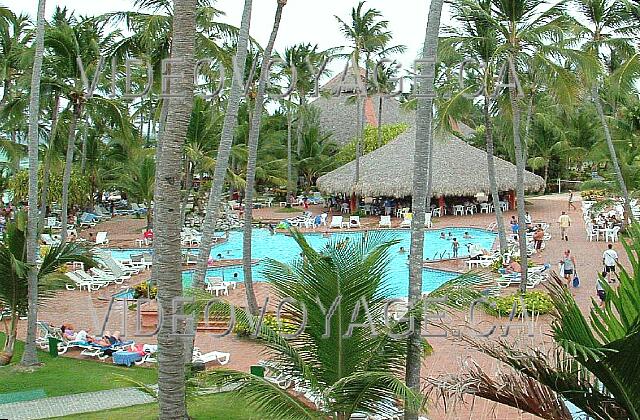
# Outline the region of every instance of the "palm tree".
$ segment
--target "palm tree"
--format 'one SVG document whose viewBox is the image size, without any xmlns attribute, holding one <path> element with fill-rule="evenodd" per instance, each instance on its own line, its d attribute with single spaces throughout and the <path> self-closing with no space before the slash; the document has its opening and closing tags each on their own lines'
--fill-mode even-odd
<svg viewBox="0 0 640 420">
<path fill-rule="evenodd" d="M 24 73 L 26 69 L 24 63 L 29 51 L 27 44 L 32 40 L 33 33 L 30 29 L 31 25 L 28 16 L 22 14 L 17 15 L 7 8 L 0 6 L 0 79 L 2 82 L 3 94 L 0 100 L 0 110 L 18 93 L 17 85 L 19 77 Z"/>
<path fill-rule="evenodd" d="M 31 292 L 28 277 L 33 271 L 26 260 L 26 249 L 28 245 L 27 232 L 27 216 L 23 211 L 16 214 L 16 220 L 7 224 L 4 240 L 0 245 L 0 303 L 10 311 L 10 321 L 4 321 L 6 336 L 5 346 L 0 355 L 0 365 L 6 365 L 10 363 L 13 356 L 17 333 L 18 319 L 28 309 Z M 88 268 L 94 264 L 90 252 L 76 243 L 68 243 L 50 249 L 43 255 L 41 264 L 37 273 L 36 301 L 54 297 L 55 292 L 61 285 L 60 281 L 65 278 L 58 270 L 66 264 L 75 261 L 84 262 Z M 35 336 L 33 340 L 35 346 Z"/>
<path fill-rule="evenodd" d="M 405 47 L 400 45 L 389 47 L 388 45 L 392 38 L 392 33 L 387 30 L 389 22 L 385 20 L 380 20 L 382 13 L 376 9 L 363 10 L 366 1 L 360 1 L 357 7 L 351 9 L 351 22 L 347 23 L 339 17 L 335 16 L 339 24 L 340 30 L 345 38 L 351 42 L 352 51 L 351 55 L 356 87 L 360 87 L 362 80 L 360 62 L 364 57 L 365 68 L 363 81 L 367 84 L 369 80 L 371 57 L 377 55 L 383 56 L 387 54 L 404 52 Z M 365 105 L 368 98 L 367 86 L 363 90 L 357 92 L 358 125 L 359 129 L 356 147 L 356 155 L 355 184 L 359 184 L 360 161 L 362 150 L 362 137 L 366 123 L 365 112 Z"/>
<path fill-rule="evenodd" d="M 38 288 L 37 254 L 39 250 L 38 233 L 38 163 L 39 141 L 38 123 L 40 112 L 40 86 L 44 49 L 45 13 L 45 0 L 39 0 L 38 4 L 37 23 L 35 45 L 35 53 L 30 90 L 28 147 L 29 151 L 29 189 L 28 200 L 27 253 L 26 261 L 28 268 L 28 323 L 26 344 L 21 364 L 28 366 L 38 364 L 36 349 Z"/>
<path fill-rule="evenodd" d="M 461 28 L 454 28 L 448 42 L 457 47 L 456 51 L 462 50 L 466 57 L 474 59 L 483 66 L 484 71 L 482 75 L 483 91 L 483 110 L 488 169 L 488 175 L 492 200 L 494 206 L 501 254 L 507 250 L 507 242 L 503 216 L 501 208 L 494 161 L 495 152 L 491 106 L 492 84 L 496 57 L 497 43 L 495 28 L 481 15 L 474 14 L 469 8 L 462 4 L 457 4 L 452 6 L 453 17 L 465 23 Z M 491 0 L 483 0 L 478 2 L 478 7 L 482 8 L 487 14 L 491 14 Z"/>
<path fill-rule="evenodd" d="M 193 279 L 192 287 L 197 288 L 202 287 L 213 240 L 221 203 L 225 177 L 229 163 L 229 157 L 234 138 L 234 133 L 237 126 L 237 119 L 239 107 L 243 92 L 242 82 L 244 77 L 247 54 L 252 7 L 252 0 L 245 0 L 241 27 L 238 39 L 231 89 L 229 96 L 216 162 L 206 214 L 203 224 L 211 228 L 204 229 L 199 252 L 198 261 Z"/>
<path fill-rule="evenodd" d="M 418 101 L 416 115 L 416 135 L 414 157 L 414 172 L 412 198 L 412 211 L 414 216 L 411 227 L 411 244 L 409 262 L 409 286 L 408 295 L 410 307 L 415 307 L 422 297 L 422 284 L 425 217 L 430 163 L 429 158 L 430 150 L 433 140 L 433 101 L 434 83 L 441 14 L 444 0 L 431 0 L 422 54 L 422 58 L 427 64 L 420 69 L 422 78 L 418 88 Z M 414 331 L 408 338 L 405 380 L 407 386 L 417 393 L 420 392 L 420 383 L 422 358 L 421 339 L 421 324 L 418 319 Z M 405 420 L 417 420 L 417 412 L 413 410 L 407 410 L 405 414 Z"/>
<path fill-rule="evenodd" d="M 61 220 L 62 224 L 61 237 L 62 241 L 66 241 L 67 231 L 68 197 L 75 146 L 77 125 L 83 117 L 86 104 L 85 89 L 82 83 L 78 60 L 79 58 L 87 69 L 98 71 L 101 43 L 105 44 L 106 40 L 101 39 L 100 30 L 96 29 L 93 22 L 88 19 L 77 20 L 73 13 L 69 14 L 66 9 L 56 8 L 51 28 L 45 35 L 45 45 L 51 52 L 51 68 L 53 72 L 53 77 L 58 80 L 65 97 L 69 102 L 70 115 L 63 181 L 63 188 L 61 208 Z M 91 74 L 88 70 L 86 74 Z"/>
<path fill-rule="evenodd" d="M 593 301 L 587 318 L 582 312 L 571 293 L 557 277 L 547 285 L 555 310 L 552 314 L 552 330 L 555 346 L 549 352 L 536 349 L 519 349 L 503 340 L 497 342 L 486 340 L 479 341 L 467 336 L 461 337 L 464 341 L 494 359 L 515 369 L 494 379 L 478 367 L 464 368 L 460 374 L 437 378 L 431 381 L 439 391 L 449 396 L 463 392 L 511 406 L 548 419 L 571 418 L 562 399 L 570 401 L 588 416 L 595 419 L 640 419 L 640 384 L 637 380 L 640 356 L 637 349 L 640 344 L 640 272 L 637 263 L 640 256 L 640 228 L 635 224 L 628 228 L 630 239 L 624 243 L 627 256 L 633 263 L 632 272 L 620 267 L 620 285 L 613 289 L 603 278 L 599 279 L 606 293 L 604 309 Z M 551 411 L 547 405 L 554 400 L 556 409 Z"/>
<path fill-rule="evenodd" d="M 608 63 L 604 62 L 605 50 L 611 50 L 611 58 L 616 54 L 631 56 L 635 53 L 632 38 L 627 37 L 629 33 L 638 33 L 637 24 L 633 22 L 624 3 L 618 0 L 573 0 L 586 22 L 581 28 L 585 33 L 586 42 L 583 47 L 584 51 L 593 59 L 597 61 L 599 68 L 596 73 L 604 73 L 605 79 L 608 74 Z M 625 225 L 628 217 L 634 218 L 630 208 L 629 193 L 623 176 L 611 133 L 599 92 L 600 81 L 596 80 L 587 80 L 589 93 L 594 104 L 603 129 L 617 181 L 623 196 L 626 216 L 622 219 Z M 584 74 L 592 74 L 593 70 L 589 68 L 591 64 L 588 59 L 582 61 Z"/>
<path fill-rule="evenodd" d="M 258 337 L 269 349 L 273 357 L 269 362 L 277 372 L 289 376 L 292 381 L 308 389 L 306 395 L 314 399 L 315 407 L 295 397 L 272 382 L 243 372 L 221 369 L 208 372 L 205 383 L 220 386 L 235 383 L 233 394 L 258 410 L 266 418 L 290 418 L 295 419 L 329 417 L 348 420 L 353 412 L 360 412 L 387 417 L 398 411 L 392 402 L 400 398 L 408 407 L 419 408 L 417 396 L 400 379 L 404 367 L 403 363 L 406 352 L 406 341 L 391 338 L 400 331 L 399 325 L 383 325 L 390 248 L 396 241 L 389 241 L 386 233 L 376 232 L 348 241 L 334 240 L 320 251 L 313 250 L 299 232 L 291 232 L 302 250 L 302 257 L 289 265 L 273 260 L 268 260 L 265 274 L 275 294 L 294 303 L 283 308 L 287 320 L 281 328 L 271 328 L 263 324 Z M 350 325 L 365 323 L 368 318 L 378 334 L 373 336 L 369 327 L 350 329 Z M 299 325 L 305 325 L 300 334 L 288 341 L 282 335 L 295 332 Z M 333 305 L 335 311 L 327 326 L 325 311 Z M 249 317 L 239 314 L 240 325 L 247 325 Z M 370 318 L 364 314 L 363 300 Z M 421 340 L 422 352 L 427 344 Z"/>
<path fill-rule="evenodd" d="M 147 211 L 146 215 L 147 219 L 147 229 L 151 228 L 152 217 L 151 204 L 155 187 L 156 163 L 150 149 L 142 149 L 132 151 L 124 165 L 121 166 L 121 175 L 118 179 L 118 185 L 133 199 L 145 204 Z"/>
<path fill-rule="evenodd" d="M 306 124 L 305 116 L 308 111 L 307 106 L 307 95 L 316 88 L 315 83 L 322 76 L 328 74 L 327 65 L 335 58 L 336 48 L 331 48 L 320 52 L 317 45 L 306 44 L 295 45 L 284 50 L 283 58 L 283 68 L 286 79 L 294 88 L 285 104 L 288 124 L 287 144 L 288 146 L 287 197 L 293 196 L 296 185 L 294 181 L 292 142 L 293 105 L 292 96 L 297 96 L 296 139 L 297 143 L 296 154 L 300 155 L 303 145 L 303 132 Z M 324 66 L 320 74 L 314 74 L 308 64 L 319 70 Z M 292 70 L 295 69 L 295 78 Z"/>
<path fill-rule="evenodd" d="M 277 6 L 271 35 L 263 54 L 259 80 L 249 134 L 247 168 L 245 194 L 245 206 L 243 240 L 243 263 L 244 279 L 248 308 L 252 315 L 257 315 L 259 310 L 253 287 L 252 274 L 252 216 L 258 149 L 264 102 L 271 61 L 271 57 L 281 21 L 283 9 L 288 0 L 277 0 Z"/>
<path fill-rule="evenodd" d="M 194 57 L 196 26 L 196 0 L 176 0 L 174 4 L 173 33 L 171 48 L 171 57 L 178 59 L 172 65 L 171 72 L 182 76 L 171 84 L 171 94 L 179 95 L 180 99 L 169 99 L 167 109 L 167 116 L 160 144 L 157 150 L 157 169 L 154 217 L 154 251 L 153 278 L 158 284 L 158 302 L 165 320 L 160 327 L 158 334 L 159 357 L 158 382 L 159 387 L 158 398 L 160 419 L 182 419 L 187 417 L 185 395 L 184 342 L 173 332 L 172 319 L 182 311 L 175 308 L 175 299 L 182 296 L 182 285 L 181 266 L 175 262 L 181 260 L 180 233 L 180 175 L 182 171 L 182 161 L 183 149 L 193 105 L 194 83 Z"/>
<path fill-rule="evenodd" d="M 303 141 L 301 151 L 296 164 L 301 175 L 305 180 L 304 188 L 309 191 L 317 178 L 329 172 L 339 165 L 336 158 L 339 147 L 334 143 L 330 134 L 323 134 L 316 115 L 310 114 L 307 120 L 310 125 L 303 135 Z"/>
</svg>

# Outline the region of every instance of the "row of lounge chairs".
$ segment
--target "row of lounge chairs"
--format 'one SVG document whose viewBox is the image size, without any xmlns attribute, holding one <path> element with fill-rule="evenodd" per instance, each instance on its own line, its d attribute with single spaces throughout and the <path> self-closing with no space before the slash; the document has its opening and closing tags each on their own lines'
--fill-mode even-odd
<svg viewBox="0 0 640 420">
<path fill-rule="evenodd" d="M 137 255 L 132 255 L 130 259 L 119 261 L 113 258 L 109 252 L 105 251 L 94 252 L 97 260 L 102 264 L 103 268 L 92 267 L 87 274 L 83 268 L 68 272 L 65 275 L 73 282 L 65 287 L 69 290 L 84 289 L 88 291 L 95 291 L 112 284 L 121 285 L 133 275 L 136 275 L 150 267 L 152 263 L 150 259 L 145 258 L 143 254 Z"/>
<path fill-rule="evenodd" d="M 53 327 L 46 322 L 38 321 L 37 323 L 39 334 L 36 340 L 37 345 L 45 350 L 49 350 L 50 338 L 54 338 L 57 345 L 58 354 L 63 354 L 72 349 L 77 349 L 81 350 L 81 355 L 104 360 L 109 357 L 113 357 L 115 362 L 120 353 L 135 354 L 137 353 L 139 357 L 134 358 L 131 363 L 138 365 L 157 362 L 155 355 L 157 352 L 157 345 L 141 344 L 137 344 L 131 340 L 124 341 L 118 340 L 107 346 L 101 345 L 97 343 L 87 341 L 86 338 L 82 340 L 70 340 L 63 334 L 60 328 Z M 215 351 L 204 353 L 197 347 L 193 349 L 192 363 L 200 363 L 205 364 L 213 362 L 217 362 L 221 365 L 226 365 L 230 359 L 230 353 Z"/>
</svg>

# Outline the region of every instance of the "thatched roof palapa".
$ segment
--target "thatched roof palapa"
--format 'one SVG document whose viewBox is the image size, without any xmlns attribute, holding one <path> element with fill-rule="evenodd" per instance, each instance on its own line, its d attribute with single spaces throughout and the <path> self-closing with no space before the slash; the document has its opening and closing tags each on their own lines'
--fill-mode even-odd
<svg viewBox="0 0 640 420">
<path fill-rule="evenodd" d="M 413 179 L 413 161 L 416 132 L 414 126 L 392 142 L 362 157 L 360 163 L 360 182 L 355 185 L 355 160 L 317 179 L 317 186 L 321 191 L 332 194 L 344 193 L 370 197 L 383 196 L 405 197 L 412 195 Z M 433 196 L 473 196 L 481 192 L 489 194 L 488 168 L 486 152 L 471 145 L 451 134 L 437 133 L 434 140 L 433 161 Z M 515 190 L 517 171 L 514 164 L 495 157 L 496 176 L 499 191 Z M 530 172 L 525 172 L 525 187 L 527 191 L 540 191 L 545 183 L 542 178 Z"/>
</svg>

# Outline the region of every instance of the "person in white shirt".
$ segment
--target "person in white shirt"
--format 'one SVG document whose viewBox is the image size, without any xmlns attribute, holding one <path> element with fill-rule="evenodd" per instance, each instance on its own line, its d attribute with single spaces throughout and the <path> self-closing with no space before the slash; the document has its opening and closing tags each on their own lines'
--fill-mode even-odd
<svg viewBox="0 0 640 420">
<path fill-rule="evenodd" d="M 605 272 L 608 282 L 610 283 L 615 281 L 615 279 L 612 280 L 612 274 L 615 274 L 615 271 L 618 260 L 618 256 L 617 252 L 613 249 L 613 245 L 608 243 L 608 249 L 604 251 L 603 256 L 603 263 L 605 267 Z"/>
</svg>

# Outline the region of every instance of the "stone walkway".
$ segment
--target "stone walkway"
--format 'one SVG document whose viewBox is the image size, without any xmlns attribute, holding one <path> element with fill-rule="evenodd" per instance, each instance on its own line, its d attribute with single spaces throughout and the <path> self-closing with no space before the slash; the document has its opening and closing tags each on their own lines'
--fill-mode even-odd
<svg viewBox="0 0 640 420">
<path fill-rule="evenodd" d="M 0 405 L 0 418 L 12 420 L 40 419 L 99 411 L 106 411 L 112 409 L 155 402 L 153 397 L 135 388 L 120 388 L 110 390 L 39 399 L 30 401 L 5 404 Z"/>
</svg>

